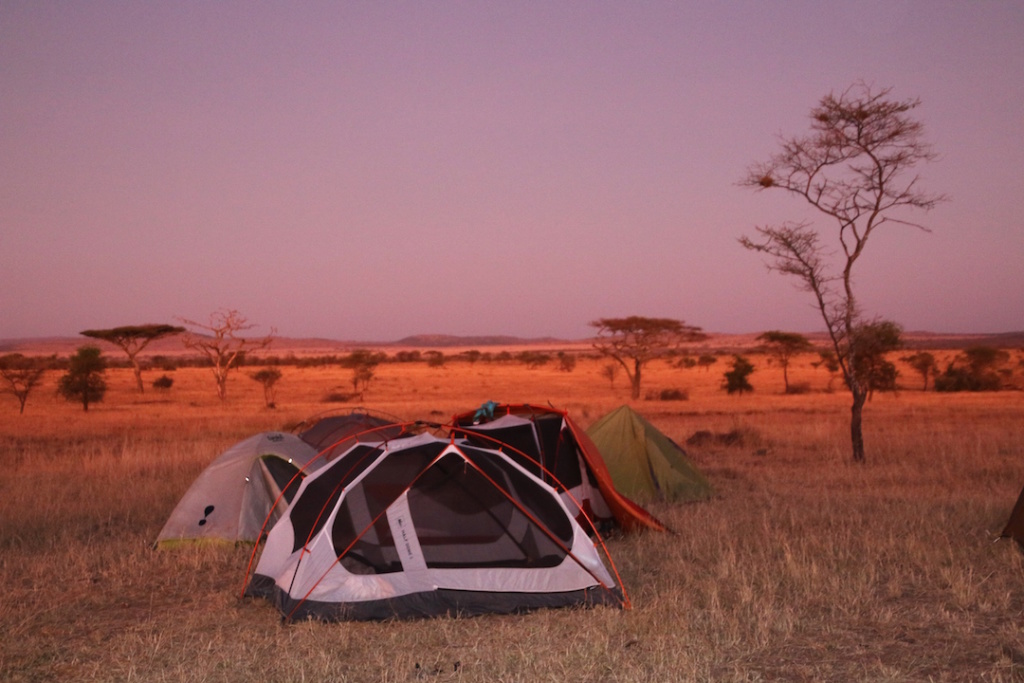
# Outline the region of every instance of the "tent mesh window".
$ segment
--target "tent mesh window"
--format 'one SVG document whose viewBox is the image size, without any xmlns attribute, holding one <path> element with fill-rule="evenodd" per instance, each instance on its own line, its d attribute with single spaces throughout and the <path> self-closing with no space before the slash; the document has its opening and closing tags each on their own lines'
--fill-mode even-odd
<svg viewBox="0 0 1024 683">
<path fill-rule="evenodd" d="M 294 531 L 294 543 L 293 552 L 301 548 L 322 529 L 328 517 L 341 495 L 343 489 L 371 465 L 381 454 L 381 448 L 361 445 L 354 448 L 309 483 L 302 497 L 293 505 L 289 515 Z"/>
<path fill-rule="evenodd" d="M 385 512 L 387 505 L 382 503 L 379 496 L 369 495 L 366 486 L 357 486 L 347 493 L 334 526 L 332 538 L 341 566 L 352 574 L 380 574 L 403 571 L 402 565 L 391 532 L 387 516 L 382 514 L 378 517 L 374 512 Z"/>
<path fill-rule="evenodd" d="M 473 427 L 467 427 L 467 440 L 482 447 L 500 450 L 522 467 L 535 476 L 542 477 L 542 470 L 539 463 L 548 464 L 543 462 L 543 451 L 539 445 L 533 426 L 527 422 L 500 427 L 478 429 L 482 437 L 472 436 Z"/>
<path fill-rule="evenodd" d="M 596 488 L 597 484 L 589 468 L 581 465 L 575 440 L 572 436 L 569 428 L 560 415 L 547 415 L 536 418 L 537 429 L 540 434 L 549 469 L 568 490 L 583 484 L 583 475 L 586 474 L 590 484 Z"/>
<path fill-rule="evenodd" d="M 497 458 L 490 452 L 464 447 L 462 453 L 478 470 L 453 453 L 444 457 L 419 479 L 408 494 L 409 507 L 426 564 L 431 568 L 466 568 L 477 567 L 530 568 L 557 566 L 562 562 L 573 535 L 572 523 L 550 492 L 507 462 Z"/>
<path fill-rule="evenodd" d="M 394 543 L 386 513 L 387 508 L 403 494 L 411 482 L 424 471 L 446 446 L 444 442 L 432 442 L 388 453 L 357 485 L 349 487 L 341 503 L 332 530 L 332 542 L 342 567 L 355 574 L 379 574 L 402 571 L 402 565 Z M 350 458 L 347 454 L 341 459 L 342 464 Z"/>
<path fill-rule="evenodd" d="M 300 472 L 298 467 L 282 458 L 275 455 L 268 455 L 261 458 L 261 462 L 264 470 L 276 486 L 277 490 L 282 492 L 285 501 L 290 502 L 292 501 L 305 475 L 294 476 Z"/>
</svg>

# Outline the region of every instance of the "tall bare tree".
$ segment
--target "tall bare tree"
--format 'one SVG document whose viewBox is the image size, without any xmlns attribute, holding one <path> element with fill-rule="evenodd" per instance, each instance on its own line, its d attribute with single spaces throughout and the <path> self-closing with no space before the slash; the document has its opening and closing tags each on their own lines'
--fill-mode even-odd
<svg viewBox="0 0 1024 683">
<path fill-rule="evenodd" d="M 601 354 L 614 360 L 625 370 L 631 384 L 631 397 L 636 400 L 640 395 L 642 372 L 644 366 L 651 360 L 665 355 L 685 342 L 696 341 L 706 338 L 699 327 L 687 325 L 682 321 L 674 319 L 632 316 L 624 318 L 601 318 L 589 324 L 597 329 L 597 337 L 593 345 Z"/>
<path fill-rule="evenodd" d="M 37 359 L 30 358 L 18 353 L 12 353 L 0 357 L 0 377 L 6 386 L 0 387 L 0 393 L 8 393 L 14 396 L 19 402 L 19 414 L 23 414 L 27 399 L 31 392 L 41 381 L 46 368 L 45 364 Z"/>
<path fill-rule="evenodd" d="M 144 392 L 141 368 L 137 358 L 138 354 L 150 343 L 158 339 L 186 332 L 184 327 L 161 324 L 145 324 L 143 325 L 124 326 L 107 329 L 83 330 L 81 335 L 109 342 L 116 345 L 126 353 L 132 366 L 139 393 Z"/>
<path fill-rule="evenodd" d="M 209 315 L 209 322 L 205 324 L 182 318 L 178 318 L 183 324 L 199 330 L 188 330 L 183 337 L 183 342 L 186 348 L 199 351 L 209 359 L 216 384 L 217 394 L 221 401 L 226 400 L 226 385 L 230 371 L 237 366 L 244 353 L 258 350 L 270 347 L 277 329 L 271 328 L 269 335 L 259 338 L 244 337 L 240 334 L 256 326 L 235 309 L 221 309 Z"/>
<path fill-rule="evenodd" d="M 858 83 L 839 94 L 828 94 L 811 111 L 811 134 L 781 139 L 781 150 L 765 162 L 752 166 L 740 184 L 758 190 L 782 190 L 803 200 L 830 222 L 838 238 L 838 252 L 809 221 L 755 228 L 756 238 L 741 237 L 743 247 L 767 255 L 769 268 L 797 278 L 802 288 L 811 293 L 822 316 L 844 380 L 852 395 L 850 432 L 854 462 L 865 461 L 862 421 L 863 408 L 869 392 L 869 381 L 861 375 L 855 329 L 863 320 L 854 291 L 854 268 L 872 235 L 883 226 L 894 224 L 927 229 L 904 218 L 904 210 L 930 210 L 944 197 L 921 190 L 915 167 L 936 157 L 923 137 L 923 124 L 910 116 L 920 100 L 890 100 L 891 87 L 874 92 L 868 84 Z"/>
</svg>

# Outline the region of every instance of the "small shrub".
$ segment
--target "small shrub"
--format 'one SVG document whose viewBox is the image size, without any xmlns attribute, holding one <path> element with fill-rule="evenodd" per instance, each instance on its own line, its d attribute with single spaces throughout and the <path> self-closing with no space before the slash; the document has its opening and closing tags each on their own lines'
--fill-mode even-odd
<svg viewBox="0 0 1024 683">
<path fill-rule="evenodd" d="M 722 386 L 728 394 L 741 393 L 754 390 L 748 379 L 749 375 L 754 371 L 755 367 L 748 359 L 740 355 L 735 355 L 731 369 L 724 374 L 725 381 Z"/>
<path fill-rule="evenodd" d="M 717 362 L 718 358 L 712 354 L 703 354 L 697 359 L 696 364 L 707 372 L 712 364 L 713 365 Z"/>
<path fill-rule="evenodd" d="M 688 355 L 683 355 L 675 361 L 675 367 L 683 369 L 689 369 L 698 366 L 698 360 Z"/>
<path fill-rule="evenodd" d="M 718 446 L 731 447 L 752 447 L 759 448 L 764 444 L 761 435 L 756 429 L 741 426 L 724 433 L 715 433 L 708 430 L 699 430 L 686 440 L 687 446 L 698 447 Z"/>
<path fill-rule="evenodd" d="M 934 384 L 935 389 L 940 392 L 981 391 L 999 391 L 1004 385 L 1000 376 L 1001 366 L 1009 361 L 1010 357 L 1008 352 L 990 347 L 982 346 L 974 346 L 966 349 L 951 362 L 943 373 L 935 377 Z"/>
<path fill-rule="evenodd" d="M 355 395 L 348 393 L 337 391 L 327 392 L 321 402 L 330 403 L 346 403 L 351 401 L 355 396 Z"/>
<path fill-rule="evenodd" d="M 575 368 L 577 364 L 577 359 L 575 355 L 569 354 L 561 351 L 557 354 L 559 362 L 559 371 L 572 372 Z"/>
<path fill-rule="evenodd" d="M 789 385 L 785 393 L 793 395 L 798 395 L 810 393 L 811 387 L 809 382 L 791 382 Z"/>
<path fill-rule="evenodd" d="M 977 371 L 971 368 L 954 366 L 950 364 L 942 374 L 935 377 L 933 384 L 936 391 L 941 392 L 964 392 L 997 391 L 1001 388 L 1000 377 L 996 373 L 989 371 Z"/>
<path fill-rule="evenodd" d="M 530 369 L 535 369 L 547 364 L 551 359 L 550 355 L 542 352 L 534 351 L 523 351 L 516 356 L 516 360 L 523 363 Z"/>
<path fill-rule="evenodd" d="M 684 389 L 673 388 L 671 389 L 665 389 L 655 392 L 649 392 L 646 396 L 646 400 L 675 401 L 685 401 L 689 400 L 689 395 L 688 391 Z"/>
<path fill-rule="evenodd" d="M 174 379 L 165 374 L 153 381 L 152 386 L 155 390 L 164 391 L 168 391 L 173 386 Z"/>
<path fill-rule="evenodd" d="M 473 349 L 471 350 L 467 350 L 460 353 L 459 357 L 467 361 L 472 365 L 481 360 L 483 354 L 479 350 Z"/>
<path fill-rule="evenodd" d="M 715 435 L 709 430 L 698 430 L 685 441 L 687 445 L 696 447 L 705 446 L 715 443 Z"/>
<path fill-rule="evenodd" d="M 173 359 L 162 355 L 154 355 L 149 361 L 149 365 L 165 372 L 171 372 L 177 370 L 177 365 Z"/>
</svg>

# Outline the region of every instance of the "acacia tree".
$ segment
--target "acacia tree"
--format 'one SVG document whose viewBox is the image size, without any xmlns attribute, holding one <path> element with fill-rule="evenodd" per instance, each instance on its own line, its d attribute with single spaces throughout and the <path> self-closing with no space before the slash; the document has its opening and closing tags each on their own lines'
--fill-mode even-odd
<svg viewBox="0 0 1024 683">
<path fill-rule="evenodd" d="M 353 390 L 362 399 L 364 394 L 375 375 L 376 367 L 386 360 L 386 354 L 382 352 L 377 352 L 367 349 L 356 349 L 341 361 L 341 366 L 352 370 L 352 378 Z"/>
<path fill-rule="evenodd" d="M 696 364 L 706 372 L 708 372 L 711 366 L 715 364 L 718 360 L 718 357 L 712 354 L 701 354 L 696 361 Z"/>
<path fill-rule="evenodd" d="M 272 409 L 276 407 L 276 390 L 275 386 L 282 376 L 282 372 L 277 368 L 264 368 L 249 375 L 253 380 L 260 383 L 263 387 L 265 403 L 266 407 Z"/>
<path fill-rule="evenodd" d="M 812 349 L 813 347 L 809 340 L 802 334 L 772 330 L 758 335 L 757 340 L 762 341 L 766 352 L 776 359 L 783 371 L 784 387 L 784 393 L 790 393 L 790 386 L 788 380 L 788 368 L 791 361 L 794 356 Z"/>
<path fill-rule="evenodd" d="M 19 402 L 19 414 L 23 414 L 27 399 L 32 390 L 40 383 L 46 368 L 43 363 L 18 353 L 12 353 L 0 357 L 0 378 L 7 385 L 0 389 L 0 393 L 8 393 L 14 396 Z"/>
<path fill-rule="evenodd" d="M 230 371 L 236 367 L 245 353 L 270 347 L 277 329 L 271 328 L 269 335 L 261 338 L 244 338 L 240 334 L 256 326 L 234 309 L 222 309 L 210 314 L 208 324 L 181 318 L 177 318 L 185 325 L 197 328 L 202 332 L 187 330 L 183 338 L 183 343 L 186 348 L 199 351 L 210 361 L 216 384 L 217 395 L 221 401 L 226 400 L 226 384 Z"/>
<path fill-rule="evenodd" d="M 686 342 L 707 339 L 699 327 L 686 325 L 683 321 L 672 319 L 631 316 L 624 318 L 603 318 L 589 323 L 599 331 L 593 346 L 601 354 L 614 360 L 625 370 L 631 385 L 631 397 L 636 400 L 640 396 L 642 369 L 650 360 L 664 356 Z"/>
<path fill-rule="evenodd" d="M 132 366 L 139 393 L 144 392 L 141 368 L 136 356 L 150 343 L 158 339 L 186 332 L 184 327 L 161 324 L 143 324 L 145 325 L 124 326 L 107 329 L 85 330 L 79 334 L 114 344 L 125 352 Z"/>
<path fill-rule="evenodd" d="M 69 360 L 69 368 L 65 375 L 61 377 L 58 387 L 58 391 L 67 401 L 81 401 L 84 411 L 88 411 L 90 403 L 103 401 L 107 386 L 103 376 L 106 370 L 106 361 L 102 356 L 101 350 L 94 346 L 82 346 Z"/>
<path fill-rule="evenodd" d="M 937 373 L 937 361 L 932 353 L 924 351 L 920 351 L 900 359 L 908 364 L 923 378 L 923 391 L 927 391 L 929 377 Z"/>
<path fill-rule="evenodd" d="M 891 87 L 873 93 L 871 87 L 860 82 L 838 95 L 828 94 L 811 112 L 811 133 L 805 136 L 780 139 L 781 150 L 765 162 L 752 166 L 740 184 L 758 190 L 782 190 L 805 201 L 830 222 L 837 233 L 839 248 L 837 252 L 809 222 L 785 223 L 779 226 L 756 227 L 757 238 L 741 237 L 743 247 L 767 255 L 770 269 L 798 278 L 801 287 L 810 292 L 823 319 L 843 377 L 852 397 L 850 432 L 854 462 L 865 461 L 862 427 L 863 408 L 869 391 L 869 382 L 861 375 L 856 336 L 852 333 L 863 317 L 854 293 L 854 268 L 872 235 L 881 227 L 892 224 L 924 228 L 903 218 L 903 209 L 931 210 L 944 197 L 921 190 L 914 167 L 936 157 L 923 138 L 923 125 L 909 114 L 921 103 L 916 99 L 898 101 L 889 98 Z"/>
</svg>

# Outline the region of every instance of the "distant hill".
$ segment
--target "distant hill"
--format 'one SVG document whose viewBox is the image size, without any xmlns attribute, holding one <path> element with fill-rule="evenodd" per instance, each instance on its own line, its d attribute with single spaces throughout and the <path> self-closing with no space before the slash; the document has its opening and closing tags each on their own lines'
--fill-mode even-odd
<svg viewBox="0 0 1024 683">
<path fill-rule="evenodd" d="M 904 344 L 909 348 L 930 349 L 961 349 L 973 346 L 986 346 L 1005 349 L 1024 348 L 1024 331 L 986 334 L 982 333 L 972 334 L 948 334 L 912 331 L 903 333 Z"/>
<path fill-rule="evenodd" d="M 439 348 L 550 345 L 571 345 L 575 343 L 550 337 L 527 339 L 504 335 L 482 336 L 464 336 L 433 334 L 407 336 L 397 341 L 366 341 L 336 340 L 321 338 L 301 338 L 275 337 L 272 347 L 260 353 L 264 355 L 271 354 L 323 355 L 347 353 L 356 348 L 380 348 L 397 347 L 435 349 Z M 82 345 L 96 345 L 106 352 L 117 353 L 116 347 L 112 344 L 85 337 L 69 337 L 0 338 L 0 354 L 19 353 L 30 355 L 71 355 Z M 143 352 L 142 356 L 163 355 L 190 355 L 195 353 L 183 347 L 180 337 L 170 337 L 157 340 L 148 345 Z"/>
<path fill-rule="evenodd" d="M 438 348 L 443 347 L 508 346 L 523 346 L 528 345 L 565 343 L 565 340 L 561 340 L 551 337 L 525 339 L 513 336 L 494 335 L 490 336 L 461 336 L 437 334 L 411 335 L 389 345 L 393 346 L 426 347 Z"/>
<path fill-rule="evenodd" d="M 590 347 L 590 339 L 566 340 L 551 337 L 523 338 L 507 335 L 462 336 L 438 334 L 420 334 L 389 342 L 348 341 L 319 338 L 299 338 L 277 337 L 265 354 L 327 355 L 347 353 L 356 348 L 391 348 L 400 347 L 418 349 L 543 346 L 569 348 Z M 912 349 L 960 349 L 972 346 L 989 346 L 1007 349 L 1024 349 L 1024 331 L 990 334 L 979 333 L 951 334 L 915 331 L 903 333 L 906 347 Z M 81 346 L 91 343 L 112 354 L 120 352 L 111 344 L 83 337 L 0 338 L 0 354 L 19 353 L 30 355 L 71 355 Z M 694 346 L 706 351 L 745 352 L 757 346 L 757 333 L 737 334 L 723 334 L 709 333 L 708 339 Z M 147 347 L 142 355 L 193 355 L 182 344 L 180 338 L 172 337 L 158 340 Z M 827 344 L 827 337 L 822 333 L 808 333 L 807 337 L 817 345 Z"/>
</svg>

